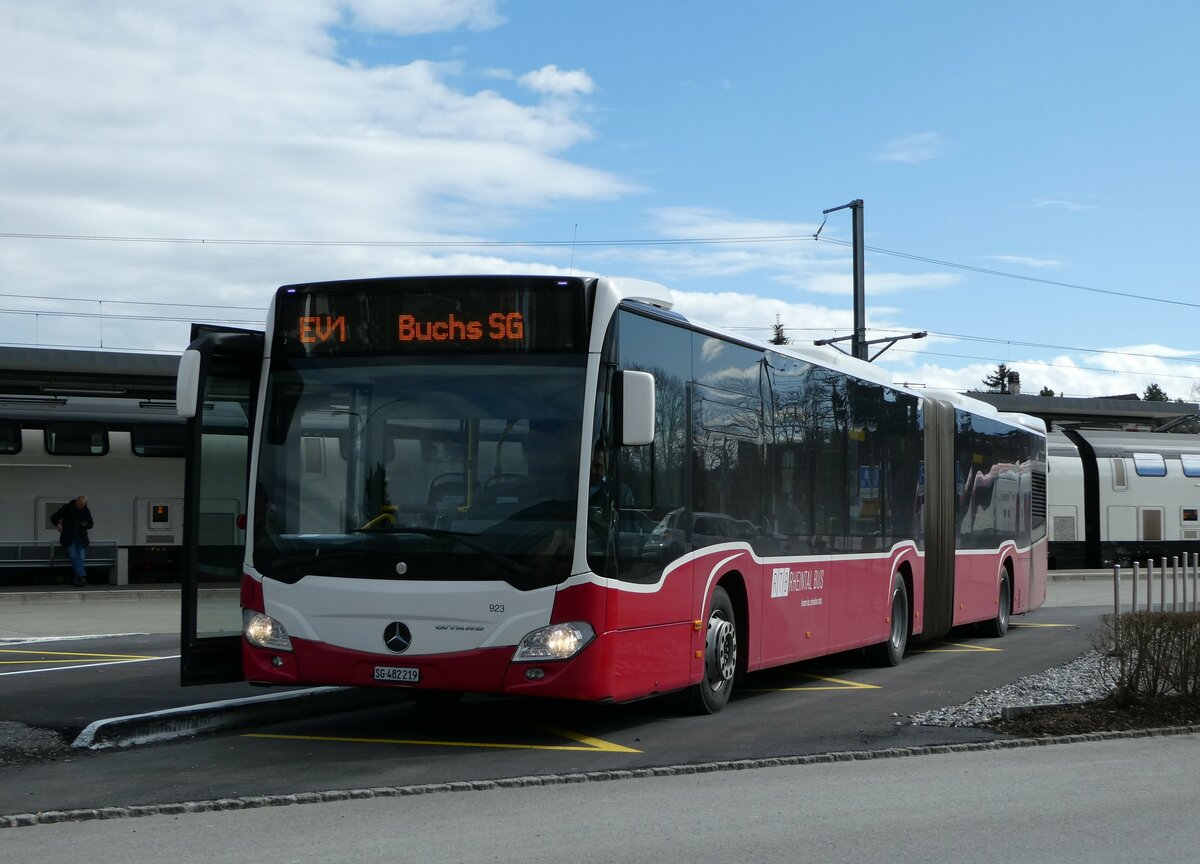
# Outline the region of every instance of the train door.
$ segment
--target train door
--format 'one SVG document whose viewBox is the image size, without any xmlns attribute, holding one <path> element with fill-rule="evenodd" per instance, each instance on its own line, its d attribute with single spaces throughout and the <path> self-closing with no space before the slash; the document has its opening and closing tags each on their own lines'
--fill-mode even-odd
<svg viewBox="0 0 1200 864">
<path fill-rule="evenodd" d="M 1125 542 L 1141 539 L 1139 534 L 1137 522 L 1137 508 L 1133 506 L 1121 505 L 1111 505 L 1107 508 L 1106 517 L 1107 536 L 1103 539 L 1110 543 Z"/>
<path fill-rule="evenodd" d="M 242 680 L 241 641 L 242 620 L 240 588 L 245 551 L 246 509 L 251 436 L 265 341 L 262 332 L 193 327 L 193 342 L 181 358 L 177 397 L 178 412 L 188 418 L 183 535 L 184 570 L 181 610 L 181 684 L 188 685 Z"/>
<path fill-rule="evenodd" d="M 1164 539 L 1165 509 L 1160 507 L 1140 507 L 1139 511 L 1140 521 L 1140 531 L 1139 540 L 1149 543 L 1162 543 Z"/>
</svg>

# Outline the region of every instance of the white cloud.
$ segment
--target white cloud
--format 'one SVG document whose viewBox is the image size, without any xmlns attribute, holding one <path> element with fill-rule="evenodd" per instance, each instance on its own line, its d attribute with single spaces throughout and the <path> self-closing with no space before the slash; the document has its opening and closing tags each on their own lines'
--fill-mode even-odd
<svg viewBox="0 0 1200 864">
<path fill-rule="evenodd" d="M 818 224 L 750 219 L 713 208 L 681 207 L 658 208 L 651 212 L 654 230 L 670 238 L 735 239 L 797 237 L 807 241 L 817 230 Z"/>
<path fill-rule="evenodd" d="M 786 334 L 798 344 L 809 344 L 836 331 L 853 329 L 853 314 L 851 309 L 836 309 L 800 303 L 792 303 L 751 293 L 735 292 L 704 292 L 671 290 L 676 310 L 694 320 L 707 323 L 720 322 L 720 328 L 742 334 L 745 338 L 765 341 L 771 337 L 777 314 Z"/>
<path fill-rule="evenodd" d="M 517 80 L 520 85 L 536 93 L 562 96 L 593 93 L 595 84 L 585 70 L 561 70 L 555 65 L 550 64 L 525 74 Z"/>
<path fill-rule="evenodd" d="M 401 34 L 423 34 L 456 29 L 462 27 L 472 30 L 485 30 L 499 26 L 504 20 L 497 10 L 497 0 L 343 0 L 356 25 L 366 28 L 384 30 Z"/>
<path fill-rule="evenodd" d="M 958 284 L 961 280 L 957 274 L 939 273 L 907 274 L 868 272 L 865 277 L 865 292 L 868 297 L 882 295 L 900 294 L 915 291 L 937 290 Z M 816 274 L 802 282 L 801 287 L 814 293 L 834 294 L 849 296 L 853 291 L 853 278 L 850 272 Z"/>
<path fill-rule="evenodd" d="M 1004 263 L 1033 268 L 1046 269 L 1059 268 L 1063 266 L 1063 262 L 1056 259 L 1009 255 L 990 255 L 986 258 Z"/>
<path fill-rule="evenodd" d="M 1194 363 L 1171 362 L 1164 358 L 1140 356 L 1138 349 L 1115 349 L 1109 354 L 1063 354 L 1047 358 L 1013 357 L 993 362 L 979 362 L 954 367 L 943 365 L 936 353 L 945 351 L 954 352 L 953 343 L 930 338 L 931 352 L 923 354 L 902 349 L 890 359 L 904 358 L 902 380 L 930 387 L 965 391 L 986 389 L 982 380 L 994 372 L 1000 361 L 1020 374 L 1022 393 L 1034 396 L 1047 387 L 1060 396 L 1110 396 L 1143 393 L 1149 384 L 1156 383 L 1172 398 L 1190 399 L 1193 386 L 1200 377 L 1200 371 Z M 1186 356 L 1187 352 L 1167 351 L 1171 356 Z"/>
<path fill-rule="evenodd" d="M 940 132 L 924 132 L 892 140 L 883 146 L 875 155 L 875 160 L 884 163 L 918 164 L 937 158 L 947 148 L 947 143 Z"/>
<path fill-rule="evenodd" d="M 366 67 L 339 59 L 334 29 L 345 22 L 403 33 L 498 24 L 494 2 L 394 3 L 262 0 L 185 5 L 133 0 L 116 6 L 64 0 L 9 6 L 0 20 L 0 51 L 6 59 L 6 86 L 0 90 L 0 137 L 6 152 L 0 167 L 0 203 L 8 232 L 102 236 L 308 240 L 454 240 L 496 235 L 534 209 L 619 198 L 636 190 L 632 182 L 567 160 L 568 148 L 592 136 L 581 99 L 558 99 L 565 91 L 582 98 L 593 86 L 584 73 L 547 74 L 529 105 L 492 91 L 464 88 L 462 64 L 421 61 Z M 539 270 L 539 261 L 507 262 L 467 250 L 433 256 L 428 249 L 25 241 L 0 240 L 3 293 L 119 300 L 147 299 L 264 306 L 272 288 L 289 280 L 444 271 L 448 261 L 466 272 Z M 102 338 L 94 322 L 75 320 L 68 329 L 44 301 L 41 315 L 0 329 L 0 340 L 98 346 Z M 186 342 L 186 325 L 150 325 L 117 319 L 105 305 L 104 344 L 128 330 L 124 347 L 161 347 L 166 330 L 175 349 Z M 7 297 L 0 307 L 18 309 Z"/>
<path fill-rule="evenodd" d="M 1058 193 L 1053 196 L 1035 199 L 1026 206 L 1036 209 L 1063 210 L 1071 212 L 1080 212 L 1091 211 L 1099 209 L 1096 202 L 1100 200 L 1100 196 L 1074 193 Z"/>
</svg>

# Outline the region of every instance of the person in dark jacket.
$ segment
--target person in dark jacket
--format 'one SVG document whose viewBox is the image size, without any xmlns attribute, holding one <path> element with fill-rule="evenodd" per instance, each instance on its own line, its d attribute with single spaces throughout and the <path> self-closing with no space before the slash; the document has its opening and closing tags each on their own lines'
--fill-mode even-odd
<svg viewBox="0 0 1200 864">
<path fill-rule="evenodd" d="M 58 529 L 60 536 L 60 544 L 67 550 L 74 574 L 74 586 L 79 587 L 86 585 L 85 555 L 89 542 L 87 531 L 94 526 L 93 518 L 88 506 L 88 498 L 84 495 L 80 495 L 75 500 L 64 505 L 51 516 L 51 523 Z"/>
</svg>

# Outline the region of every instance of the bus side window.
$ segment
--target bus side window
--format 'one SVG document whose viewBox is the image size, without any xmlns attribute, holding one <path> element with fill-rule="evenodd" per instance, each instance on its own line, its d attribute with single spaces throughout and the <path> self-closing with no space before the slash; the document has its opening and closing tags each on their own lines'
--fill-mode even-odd
<svg viewBox="0 0 1200 864">
<path fill-rule="evenodd" d="M 620 459 L 618 469 L 618 479 L 622 492 L 621 506 L 642 510 L 653 507 L 652 486 L 652 444 L 638 447 L 623 447 L 619 449 Z"/>
</svg>

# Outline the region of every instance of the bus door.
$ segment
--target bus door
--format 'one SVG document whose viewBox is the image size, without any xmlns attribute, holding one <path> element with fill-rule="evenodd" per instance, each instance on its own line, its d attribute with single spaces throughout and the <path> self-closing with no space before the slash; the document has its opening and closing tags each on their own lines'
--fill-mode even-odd
<svg viewBox="0 0 1200 864">
<path fill-rule="evenodd" d="M 177 411 L 188 420 L 185 480 L 183 549 L 184 563 L 181 610 L 181 682 L 184 686 L 242 680 L 241 647 L 242 619 L 240 593 L 247 524 L 246 509 L 251 435 L 264 349 L 264 334 L 256 331 L 222 329 L 193 325 L 191 344 L 181 357 L 177 387 Z"/>
</svg>

